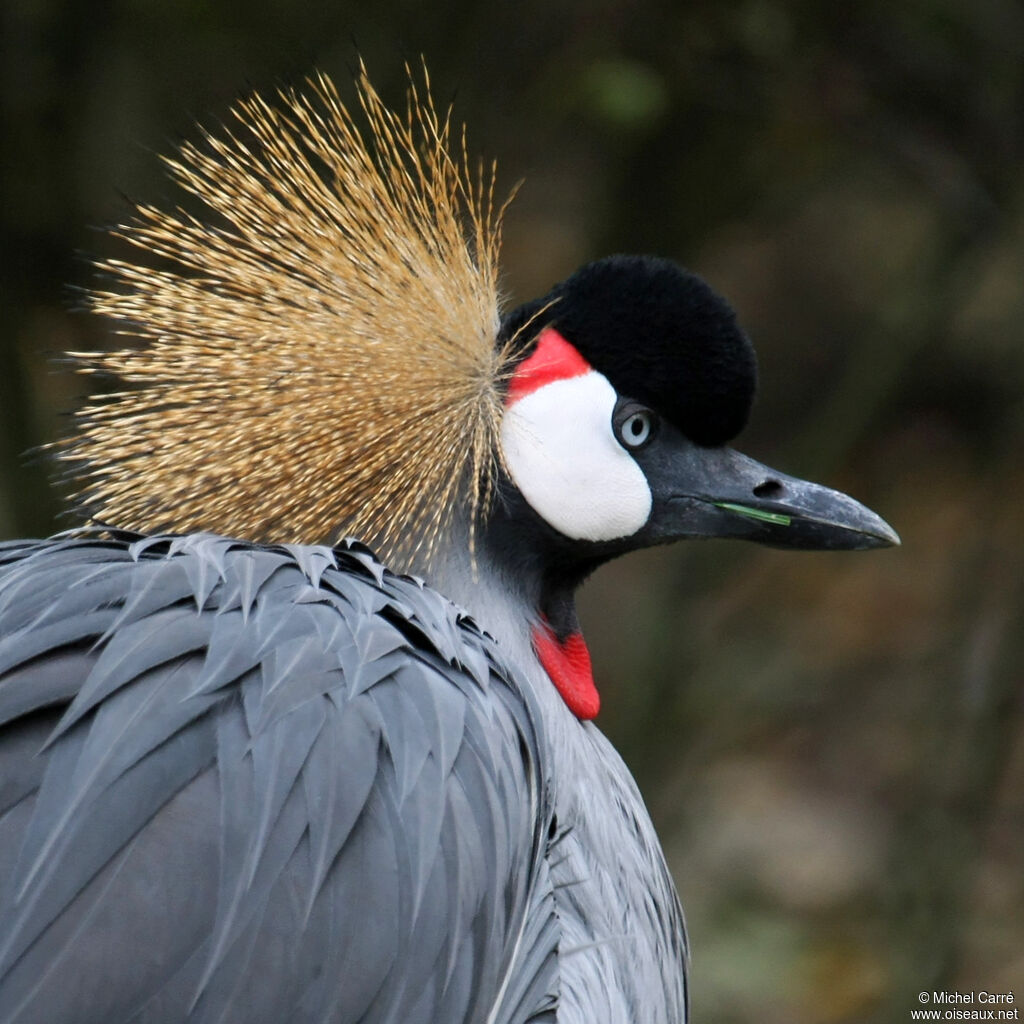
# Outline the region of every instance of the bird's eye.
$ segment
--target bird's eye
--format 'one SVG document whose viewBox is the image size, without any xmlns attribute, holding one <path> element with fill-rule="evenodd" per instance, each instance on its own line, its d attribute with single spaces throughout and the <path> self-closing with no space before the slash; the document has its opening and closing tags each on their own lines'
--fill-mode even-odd
<svg viewBox="0 0 1024 1024">
<path fill-rule="evenodd" d="M 635 407 L 627 411 L 625 415 L 618 419 L 617 426 L 617 434 L 620 441 L 627 449 L 637 449 L 645 445 L 651 438 L 655 432 L 656 422 L 655 414 L 648 409 Z"/>
</svg>

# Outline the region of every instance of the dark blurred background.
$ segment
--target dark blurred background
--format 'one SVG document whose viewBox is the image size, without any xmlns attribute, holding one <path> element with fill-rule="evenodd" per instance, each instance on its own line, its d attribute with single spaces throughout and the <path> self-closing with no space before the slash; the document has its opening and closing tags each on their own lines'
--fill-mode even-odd
<svg viewBox="0 0 1024 1024">
<path fill-rule="evenodd" d="M 81 385 L 52 360 L 60 351 L 104 345 L 104 324 L 74 312 L 75 290 L 90 285 L 89 258 L 111 251 L 101 227 L 125 216 L 127 197 L 165 203 L 174 197 L 155 156 L 195 133 L 195 119 L 214 126 L 244 91 L 299 79 L 316 66 L 345 83 L 360 52 L 385 97 L 402 102 L 405 59 L 427 58 L 438 100 L 454 99 L 475 151 L 497 157 L 504 186 L 526 181 L 507 218 L 505 265 L 509 300 L 533 297 L 586 260 L 615 251 L 656 251 L 695 269 L 732 300 L 761 354 L 761 394 L 741 448 L 781 469 L 846 489 L 882 513 L 904 536 L 902 549 L 858 555 L 780 553 L 724 541 L 649 552 L 603 570 L 587 588 L 581 607 L 605 700 L 601 721 L 635 769 L 667 848 L 691 925 L 695 1019 L 703 1024 L 906 1021 L 921 989 L 1018 990 L 1024 985 L 1024 571 L 1024 344 L 1024 9 L 1017 0 L 861 0 L 857 3 L 585 0 L 489 2 L 335 1 L 8 0 L 0 7 L 2 306 L 0 325 L 0 537 L 46 533 L 66 525 L 43 458 L 23 454 L 57 435 Z"/>
</svg>

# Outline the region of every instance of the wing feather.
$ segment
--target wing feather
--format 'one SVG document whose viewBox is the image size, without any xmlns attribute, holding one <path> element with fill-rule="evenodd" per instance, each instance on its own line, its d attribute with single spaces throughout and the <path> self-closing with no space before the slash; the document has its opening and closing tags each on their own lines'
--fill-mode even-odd
<svg viewBox="0 0 1024 1024">
<path fill-rule="evenodd" d="M 355 542 L 335 549 L 257 546 L 207 535 L 164 539 L 88 531 L 47 541 L 0 545 L 0 1022 L 137 1022 L 384 1024 L 554 1021 L 559 933 L 546 864 L 550 811 L 544 779 L 544 741 L 537 710 L 516 684 L 494 643 L 466 616 L 417 581 L 391 575 Z"/>
</svg>

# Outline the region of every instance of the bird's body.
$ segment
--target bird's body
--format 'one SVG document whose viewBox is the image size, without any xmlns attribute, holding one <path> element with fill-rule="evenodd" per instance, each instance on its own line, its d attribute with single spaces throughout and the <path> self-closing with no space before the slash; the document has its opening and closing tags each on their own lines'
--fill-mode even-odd
<svg viewBox="0 0 1024 1024">
<path fill-rule="evenodd" d="M 57 732 L 43 756 L 29 761 L 7 742 L 0 757 L 9 794 L 0 828 L 5 864 L 0 999 L 4 1021 L 167 1020 L 483 1020 L 493 1007 L 498 1020 L 540 1019 L 551 1001 L 554 919 L 543 849 L 547 801 L 538 713 L 491 644 L 446 601 L 411 581 L 392 577 L 365 550 L 271 549 L 197 536 L 178 541 L 88 537 L 2 549 L 5 617 L 4 719 L 31 714 L 32 730 L 16 732 L 34 749 Z M 499 1004 L 498 991 L 516 955 L 530 963 L 537 989 L 507 995 L 534 1004 L 529 1015 Z M 427 1005 L 422 998 L 439 975 L 451 977 L 448 994 Z M 59 667 L 47 686 L 33 666 L 41 654 Z M 479 803 L 471 830 L 459 827 L 467 800 Z M 534 919 L 543 922 L 519 953 L 519 938 Z M 480 956 L 496 935 L 506 948 L 498 956 Z M 12 620 L 13 601 L 24 618 L 21 631 Z"/>
<path fill-rule="evenodd" d="M 202 535 L 173 539 L 85 531 L 59 540 L 0 545 L 0 878 L 0 1009 L 5 1023 L 109 1021 L 494 1021 L 557 1021 L 601 1024 L 634 1019 L 640 1005 L 651 1022 L 683 1020 L 685 951 L 679 907 L 649 819 L 627 769 L 594 725 L 580 726 L 545 677 L 520 626 L 522 609 L 506 608 L 504 644 L 485 636 L 466 614 L 419 582 L 389 573 L 362 548 L 263 547 Z"/>
<path fill-rule="evenodd" d="M 649 816 L 629 772 L 595 724 L 599 699 L 573 601 L 578 583 L 610 557 L 683 537 L 732 536 L 793 547 L 858 548 L 895 543 L 890 527 L 847 496 L 774 472 L 724 446 L 746 422 L 755 386 L 754 352 L 730 309 L 704 282 L 664 259 L 619 256 L 587 265 L 541 299 L 502 316 L 496 299 L 498 225 L 490 183 L 449 152 L 450 126 L 414 96 L 408 119 L 389 113 L 363 77 L 359 88 L 372 139 L 365 144 L 328 82 L 314 84 L 322 107 L 289 92 L 281 112 L 255 98 L 236 110 L 242 128 L 170 162 L 177 179 L 209 208 L 215 224 L 142 206 L 123 237 L 171 263 L 153 271 L 115 260 L 105 266 L 125 288 L 96 294 L 93 306 L 147 346 L 85 357 L 89 368 L 117 373 L 133 390 L 88 404 L 62 456 L 82 466 L 82 498 L 102 525 L 43 541 L 0 544 L 0 1024 L 155 1022 L 339 1024 L 683 1024 L 687 1011 L 687 949 L 681 909 Z M 386 567 L 348 533 L 373 544 Z"/>
</svg>

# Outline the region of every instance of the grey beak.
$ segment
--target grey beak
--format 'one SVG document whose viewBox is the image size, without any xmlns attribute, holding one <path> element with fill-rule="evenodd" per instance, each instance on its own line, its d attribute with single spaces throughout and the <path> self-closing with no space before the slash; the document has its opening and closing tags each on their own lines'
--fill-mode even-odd
<svg viewBox="0 0 1024 1024">
<path fill-rule="evenodd" d="M 825 550 L 878 548 L 901 544 L 899 536 L 880 516 L 844 493 L 778 472 L 732 449 L 690 447 L 674 452 L 674 457 L 647 470 L 655 500 L 660 507 L 656 520 L 664 538 L 685 536 L 736 537 L 780 547 Z"/>
</svg>

